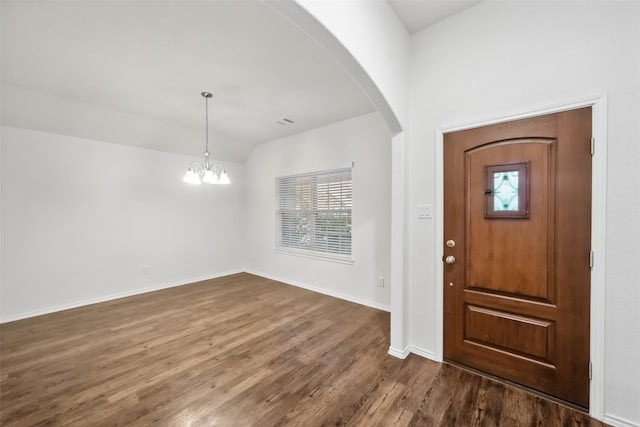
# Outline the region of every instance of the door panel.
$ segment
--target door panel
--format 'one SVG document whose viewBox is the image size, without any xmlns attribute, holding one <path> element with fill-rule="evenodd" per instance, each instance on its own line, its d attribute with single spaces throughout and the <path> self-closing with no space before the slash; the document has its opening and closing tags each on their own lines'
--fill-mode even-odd
<svg viewBox="0 0 640 427">
<path fill-rule="evenodd" d="M 591 136 L 591 108 L 584 108 L 560 113 L 452 133 L 445 135 L 444 153 L 445 193 L 445 241 L 454 240 L 454 247 L 444 245 L 444 254 L 455 256 L 455 262 L 444 264 L 444 352 L 445 358 L 525 385 L 584 407 L 588 406 L 589 317 L 591 174 L 590 140 Z"/>
<path fill-rule="evenodd" d="M 466 257 L 469 287 L 506 293 L 526 298 L 553 299 L 553 246 L 547 242 L 553 242 L 554 227 L 553 212 L 549 212 L 549 199 L 554 200 L 554 189 L 549 185 L 555 172 L 554 156 L 555 140 L 516 139 L 492 143 L 467 151 L 466 156 L 468 206 L 466 224 L 469 234 Z M 486 180 L 479 180 L 475 177 L 484 177 L 486 164 L 510 165 L 523 160 L 529 161 L 528 183 L 535 191 L 527 191 L 529 216 L 528 220 L 514 219 L 486 219 L 482 208 L 489 198 L 485 194 Z M 515 238 L 522 234 L 536 237 L 532 239 Z"/>
<path fill-rule="evenodd" d="M 542 320 L 522 315 L 516 315 L 509 312 L 492 310 L 478 306 L 465 304 L 466 336 L 467 340 L 498 350 L 503 349 L 515 354 L 553 364 L 555 345 L 553 338 L 554 334 L 554 322 Z"/>
</svg>

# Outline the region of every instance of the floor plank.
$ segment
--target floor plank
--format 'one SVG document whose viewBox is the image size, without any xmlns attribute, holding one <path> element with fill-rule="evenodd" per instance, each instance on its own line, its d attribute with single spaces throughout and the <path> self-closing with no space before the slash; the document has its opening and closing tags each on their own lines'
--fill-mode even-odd
<svg viewBox="0 0 640 427">
<path fill-rule="evenodd" d="M 604 426 L 582 413 L 514 387 L 447 364 L 440 364 L 412 355 L 403 361 L 388 355 L 389 314 L 380 311 L 244 273 L 0 325 L 0 424 L 6 426 L 61 425 L 119 426 L 123 425 L 302 426 L 536 426 L 541 425 Z"/>
</svg>

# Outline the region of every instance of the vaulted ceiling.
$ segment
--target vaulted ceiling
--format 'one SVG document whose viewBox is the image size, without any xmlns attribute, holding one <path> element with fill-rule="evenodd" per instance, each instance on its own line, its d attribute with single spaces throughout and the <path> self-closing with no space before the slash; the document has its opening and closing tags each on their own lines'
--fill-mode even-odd
<svg viewBox="0 0 640 427">
<path fill-rule="evenodd" d="M 325 50 L 288 20 L 260 1 L 131 1 L 127 2 L 5 1 L 1 4 L 2 123 L 7 125 L 199 156 L 204 146 L 204 101 L 199 92 L 208 91 L 214 95 L 209 105 L 210 140 L 213 156 L 219 159 L 243 162 L 256 144 L 307 130 L 374 111 L 373 105 L 357 84 Z M 392 0 L 392 7 L 410 31 L 457 12 L 460 6 L 468 7 L 475 2 L 428 1 L 424 2 Z M 459 5 L 444 12 L 434 10 L 445 3 Z M 287 125 L 278 124 L 284 117 L 294 122 Z M 423 24 L 413 22 L 421 13 Z M 419 3 L 432 4 L 430 11 Z"/>
</svg>

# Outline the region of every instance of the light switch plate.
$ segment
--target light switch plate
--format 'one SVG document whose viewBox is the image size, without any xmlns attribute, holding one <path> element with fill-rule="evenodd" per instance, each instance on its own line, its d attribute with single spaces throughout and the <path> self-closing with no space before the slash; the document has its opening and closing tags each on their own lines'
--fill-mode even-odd
<svg viewBox="0 0 640 427">
<path fill-rule="evenodd" d="M 432 205 L 430 204 L 419 204 L 417 208 L 417 215 L 418 219 L 432 219 Z"/>
</svg>

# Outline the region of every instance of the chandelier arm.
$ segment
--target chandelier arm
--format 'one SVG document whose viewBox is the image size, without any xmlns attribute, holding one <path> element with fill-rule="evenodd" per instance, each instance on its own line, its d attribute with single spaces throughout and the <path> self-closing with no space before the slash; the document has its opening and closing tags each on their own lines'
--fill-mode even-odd
<svg viewBox="0 0 640 427">
<path fill-rule="evenodd" d="M 229 184 L 230 182 L 229 176 L 226 172 L 226 170 L 222 164 L 214 164 L 211 169 L 213 170 L 217 177 L 218 178 L 216 183 L 219 184 Z"/>
<path fill-rule="evenodd" d="M 188 169 L 200 175 L 204 172 L 204 167 L 199 161 L 195 161 L 194 162 L 193 161 Z"/>
</svg>

